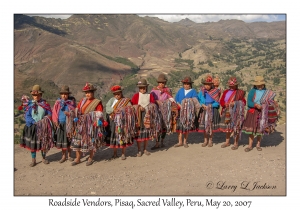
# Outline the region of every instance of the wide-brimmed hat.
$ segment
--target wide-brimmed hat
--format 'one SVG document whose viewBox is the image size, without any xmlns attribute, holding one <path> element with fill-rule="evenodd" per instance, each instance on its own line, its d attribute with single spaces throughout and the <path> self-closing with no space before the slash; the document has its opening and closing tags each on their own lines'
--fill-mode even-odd
<svg viewBox="0 0 300 210">
<path fill-rule="evenodd" d="M 71 92 L 69 90 L 69 86 L 65 85 L 63 87 L 62 85 L 60 92 L 59 91 L 60 94 L 64 93 L 71 94 Z"/>
<path fill-rule="evenodd" d="M 33 89 L 29 92 L 32 94 L 39 94 L 45 92 L 43 91 L 42 91 L 40 86 L 39 85 L 35 85 L 31 88 Z"/>
<path fill-rule="evenodd" d="M 94 91 L 98 89 L 94 88 L 94 86 L 90 83 L 86 83 L 86 84 L 82 90 L 84 92 L 90 91 Z"/>
<path fill-rule="evenodd" d="M 213 77 L 211 75 L 207 75 L 203 78 L 202 83 L 203 84 L 213 84 Z"/>
<path fill-rule="evenodd" d="M 142 79 L 138 81 L 137 86 L 140 87 L 144 87 L 149 85 L 146 80 L 147 79 Z"/>
<path fill-rule="evenodd" d="M 116 85 L 112 87 L 111 88 L 112 93 L 122 92 L 123 90 L 124 89 L 120 87 L 122 86 Z"/>
<path fill-rule="evenodd" d="M 264 78 L 261 76 L 256 76 L 254 81 L 253 85 L 264 85 L 265 83 Z"/>
<path fill-rule="evenodd" d="M 167 79 L 165 74 L 160 74 L 157 79 L 158 84 L 160 82 L 167 82 L 168 79 Z"/>
<path fill-rule="evenodd" d="M 183 83 L 195 83 L 190 79 L 192 78 L 188 76 L 186 77 L 182 80 L 180 81 Z"/>
<path fill-rule="evenodd" d="M 230 77 L 227 83 L 228 86 L 233 86 L 238 85 L 238 83 L 236 77 Z"/>
</svg>

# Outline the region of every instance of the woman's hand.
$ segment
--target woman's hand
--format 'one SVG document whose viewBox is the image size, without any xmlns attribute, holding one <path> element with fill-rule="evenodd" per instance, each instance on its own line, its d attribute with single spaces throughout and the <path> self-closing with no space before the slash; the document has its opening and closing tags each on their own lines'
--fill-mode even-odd
<svg viewBox="0 0 300 210">
<path fill-rule="evenodd" d="M 207 106 L 203 104 L 202 106 L 205 111 L 207 107 Z"/>
<path fill-rule="evenodd" d="M 260 110 L 261 109 L 261 105 L 257 104 L 255 104 L 255 107 Z"/>
<path fill-rule="evenodd" d="M 66 111 L 64 111 L 64 113 L 66 116 L 70 116 L 70 112 Z"/>
</svg>

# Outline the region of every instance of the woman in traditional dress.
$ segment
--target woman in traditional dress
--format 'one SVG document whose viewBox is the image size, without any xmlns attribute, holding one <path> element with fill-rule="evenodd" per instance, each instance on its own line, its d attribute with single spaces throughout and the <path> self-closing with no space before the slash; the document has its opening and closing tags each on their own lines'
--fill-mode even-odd
<svg viewBox="0 0 300 210">
<path fill-rule="evenodd" d="M 125 155 L 126 147 L 132 146 L 132 138 L 128 138 L 124 136 L 123 128 L 124 129 L 130 129 L 130 125 L 121 126 L 121 125 L 116 125 L 116 123 L 118 124 L 118 120 L 121 124 L 124 120 L 125 117 L 131 117 L 127 115 L 133 114 L 135 113 L 129 112 L 132 110 L 122 110 L 122 108 L 127 106 L 131 106 L 131 104 L 130 99 L 123 96 L 122 89 L 120 86 L 116 85 L 111 88 L 111 92 L 113 93 L 114 97 L 113 97 L 107 102 L 106 107 L 106 113 L 108 117 L 109 121 L 109 126 L 110 126 L 108 139 L 107 146 L 110 146 L 110 148 L 113 148 L 113 154 L 112 159 L 118 158 L 117 153 L 117 148 L 121 148 L 122 150 L 122 154 L 121 159 L 125 161 L 126 157 Z M 134 120 L 131 124 L 131 128 L 135 129 L 135 122 Z M 125 133 L 131 132 L 127 130 Z M 120 112 L 124 111 L 124 113 Z M 130 134 L 134 134 L 134 131 L 133 133 Z"/>
<path fill-rule="evenodd" d="M 230 137 L 233 133 L 234 141 L 234 145 L 230 149 L 234 150 L 238 149 L 238 141 L 240 140 L 242 131 L 242 125 L 244 121 L 244 107 L 246 104 L 245 95 L 245 91 L 238 89 L 238 83 L 236 77 L 229 78 L 227 85 L 230 87 L 224 91 L 221 97 L 220 102 L 221 107 L 222 105 L 221 117 L 220 130 L 226 133 L 226 139 L 225 143 L 220 146 L 223 148 L 230 146 Z"/>
<path fill-rule="evenodd" d="M 143 150 L 144 154 L 148 155 L 152 154 L 148 151 L 147 150 L 148 140 L 150 140 L 157 135 L 156 130 L 154 129 L 156 125 L 152 123 L 154 122 L 152 121 L 156 119 L 150 119 L 154 116 L 148 112 L 154 112 L 155 116 L 155 112 L 157 112 L 155 118 L 159 119 L 158 115 L 157 106 L 155 103 L 155 100 L 152 94 L 147 93 L 148 85 L 149 85 L 145 79 L 140 79 L 142 80 L 138 81 L 137 86 L 139 88 L 139 92 L 134 94 L 131 100 L 132 105 L 134 106 L 136 110 L 137 122 L 137 135 L 135 139 L 137 142 L 138 152 L 137 157 L 141 157 L 142 155 L 141 147 L 141 143 L 144 142 L 144 145 Z"/>
<path fill-rule="evenodd" d="M 252 145 L 255 137 L 257 138 L 256 150 L 261 151 L 261 143 L 262 135 L 272 133 L 275 129 L 278 116 L 277 104 L 274 100 L 276 94 L 272 91 L 266 89 L 264 78 L 261 76 L 256 76 L 253 84 L 254 86 L 250 91 L 248 95 L 247 102 L 248 109 L 245 121 L 242 129 L 244 133 L 249 134 L 249 144 L 247 148 L 245 148 L 245 152 L 249 152 L 253 149 Z"/>
<path fill-rule="evenodd" d="M 166 121 L 170 121 L 169 123 L 167 122 L 162 121 L 163 129 L 162 131 L 157 138 L 155 146 L 152 147 L 151 150 L 154 150 L 159 148 L 159 139 L 160 141 L 160 147 L 163 148 L 164 146 L 163 141 L 166 135 L 167 131 L 170 132 L 173 117 L 172 114 L 171 110 L 172 106 L 171 105 L 176 102 L 172 96 L 172 94 L 170 88 L 166 87 L 167 78 L 166 78 L 165 74 L 160 74 L 157 79 L 158 86 L 153 88 L 150 93 L 151 94 L 153 95 L 156 102 L 159 106 L 162 116 L 163 119 L 168 117 L 168 115 L 170 115 L 168 119 L 166 119 Z M 170 114 L 166 113 L 164 113 L 168 111 L 163 108 L 170 109 Z M 163 103 L 167 103 L 168 99 L 171 102 L 165 106 L 164 105 Z"/>
<path fill-rule="evenodd" d="M 206 76 L 202 82 L 203 86 L 202 86 L 198 95 L 198 99 L 200 103 L 201 107 L 201 109 L 199 115 L 199 127 L 198 132 L 203 132 L 204 134 L 204 142 L 201 147 L 207 147 L 205 146 L 212 147 L 213 145 L 213 140 L 212 140 L 214 131 L 215 132 L 219 132 L 220 114 L 218 110 L 219 109 L 219 105 L 220 89 L 214 88 L 213 83 L 213 79 L 211 75 L 206 75 Z"/>
<path fill-rule="evenodd" d="M 36 164 L 36 152 L 41 150 L 42 158 L 42 162 L 45 164 L 49 164 L 49 162 L 46 158 L 46 152 L 54 145 L 53 142 L 51 116 L 51 109 L 50 105 L 45 101 L 47 100 L 42 99 L 42 93 L 44 92 L 39 85 L 34 85 L 30 92 L 32 96 L 33 100 L 28 100 L 27 103 L 23 103 L 23 108 L 25 112 L 25 118 L 26 124 L 24 128 L 23 133 L 21 140 L 20 146 L 30 150 L 31 152 L 32 161 L 30 165 L 33 168 Z"/>
<path fill-rule="evenodd" d="M 87 114 L 91 112 L 98 111 L 103 112 L 103 106 L 101 100 L 97 99 L 94 97 L 94 93 L 97 89 L 90 83 L 86 83 L 86 84 L 82 90 L 85 94 L 85 98 L 81 99 L 77 106 L 77 114 L 79 121 L 78 119 L 77 126 L 83 125 L 79 129 L 89 126 L 89 128 L 92 126 L 96 127 L 99 125 L 87 125 L 94 122 L 85 122 L 90 118 L 82 118 L 82 116 Z M 85 133 L 79 136 L 82 136 L 78 139 L 73 139 L 71 146 L 71 147 L 75 152 L 76 150 L 76 159 L 72 162 L 72 166 L 74 166 L 80 163 L 80 160 L 82 152 L 90 151 L 89 152 L 89 158 L 87 159 L 86 166 L 89 166 L 93 164 L 93 157 L 95 152 L 98 148 L 97 142 L 95 140 L 96 136 L 92 137 L 88 136 L 91 134 L 87 133 Z M 84 145 L 82 145 L 82 139 L 84 139 Z M 100 121 L 98 120 L 97 124 Z M 100 123 L 102 124 L 102 120 Z M 99 135 L 103 135 L 101 134 L 99 133 Z"/>
<path fill-rule="evenodd" d="M 64 162 L 68 159 L 70 161 L 74 161 L 74 158 L 71 157 L 71 147 L 70 149 L 73 134 L 75 130 L 74 121 L 75 114 L 76 102 L 74 97 L 70 96 L 71 93 L 68 86 L 65 85 L 61 87 L 60 93 L 60 97 L 55 103 L 52 110 L 52 120 L 54 124 L 56 127 L 56 146 L 57 148 L 62 150 L 62 157 L 59 163 L 63 163 Z"/>
<path fill-rule="evenodd" d="M 196 131 L 195 124 L 195 111 L 194 113 L 195 107 L 195 103 L 198 103 L 197 94 L 196 90 L 192 88 L 192 82 L 191 78 L 187 76 L 181 81 L 183 85 L 183 87 L 179 89 L 175 97 L 175 100 L 180 110 L 179 114 L 177 119 L 176 130 L 178 134 L 178 143 L 173 147 L 178 147 L 183 146 L 187 149 L 189 147 L 187 141 L 188 136 L 189 132 Z M 188 99 L 193 99 L 191 100 L 186 100 Z M 182 139 L 182 135 L 183 137 L 183 142 Z"/>
</svg>

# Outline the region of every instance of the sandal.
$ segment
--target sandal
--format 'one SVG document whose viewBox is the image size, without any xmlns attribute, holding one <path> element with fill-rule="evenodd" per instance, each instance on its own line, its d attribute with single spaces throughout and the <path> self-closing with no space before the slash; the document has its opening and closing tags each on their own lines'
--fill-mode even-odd
<svg viewBox="0 0 300 210">
<path fill-rule="evenodd" d="M 155 150 L 160 148 L 158 147 L 155 146 L 151 147 L 151 150 Z"/>
<path fill-rule="evenodd" d="M 141 157 L 142 155 L 141 151 L 139 151 L 137 155 L 137 157 Z"/>
<path fill-rule="evenodd" d="M 211 143 L 210 141 L 208 144 L 208 147 L 212 147 L 213 145 L 212 141 Z"/>
<path fill-rule="evenodd" d="M 67 159 L 71 162 L 74 161 L 74 158 L 70 157 Z"/>
<path fill-rule="evenodd" d="M 71 163 L 71 166 L 74 166 L 82 162 L 75 162 L 75 161 Z"/>
<path fill-rule="evenodd" d="M 184 144 L 184 147 L 187 148 L 189 147 L 188 144 Z"/>
<path fill-rule="evenodd" d="M 225 148 L 230 146 L 230 144 L 227 144 L 225 143 L 221 145 L 221 148 Z"/>
<path fill-rule="evenodd" d="M 62 163 L 66 161 L 66 160 L 67 159 L 63 158 L 58 162 L 61 163 Z"/>
<path fill-rule="evenodd" d="M 28 166 L 32 167 L 36 166 L 36 162 L 30 162 L 32 163 Z"/>
<path fill-rule="evenodd" d="M 116 157 L 114 154 L 111 158 L 111 160 L 117 159 L 118 158 L 117 154 Z M 88 161 L 88 160 L 87 159 L 87 161 Z"/>
<path fill-rule="evenodd" d="M 88 166 L 92 165 L 94 161 L 92 159 L 91 161 L 87 161 L 86 164 L 86 166 Z"/>
<path fill-rule="evenodd" d="M 126 158 L 125 155 L 122 155 L 121 158 L 123 160 L 127 159 Z"/>
<path fill-rule="evenodd" d="M 145 155 L 151 155 L 151 153 L 146 150 L 144 152 Z"/>
<path fill-rule="evenodd" d="M 237 150 L 238 148 L 239 147 L 235 145 L 230 148 L 233 150 Z"/>
<path fill-rule="evenodd" d="M 45 164 L 49 164 L 49 161 L 46 159 L 44 159 L 43 162 Z"/>
<path fill-rule="evenodd" d="M 181 144 L 178 144 L 174 145 L 174 147 L 180 147 L 184 145 Z"/>
<path fill-rule="evenodd" d="M 202 144 L 202 147 L 206 147 L 208 144 L 209 143 L 205 142 Z"/>
<path fill-rule="evenodd" d="M 244 151 L 247 152 L 251 151 L 253 148 L 248 148 L 247 146 L 247 149 L 246 147 Z"/>
<path fill-rule="evenodd" d="M 260 147 L 256 147 L 257 151 L 262 151 L 262 148 Z"/>
</svg>

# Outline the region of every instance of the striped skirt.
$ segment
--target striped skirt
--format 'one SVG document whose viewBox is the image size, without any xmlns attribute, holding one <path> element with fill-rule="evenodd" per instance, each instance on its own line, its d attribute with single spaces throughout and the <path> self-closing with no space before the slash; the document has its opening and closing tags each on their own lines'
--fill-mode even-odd
<svg viewBox="0 0 300 210">
<path fill-rule="evenodd" d="M 141 118 L 140 121 L 140 126 L 137 130 L 137 134 L 135 138 L 134 139 L 139 142 L 145 141 L 152 140 L 152 136 L 150 132 L 150 129 L 146 129 L 144 125 L 144 118 L 146 114 L 146 112 L 144 111 L 142 111 L 140 117 Z"/>
<path fill-rule="evenodd" d="M 133 139 L 127 140 L 127 142 L 119 139 L 117 134 L 115 133 L 119 131 L 116 130 L 116 125 L 113 120 L 110 119 L 109 122 L 109 132 L 107 132 L 111 135 L 107 137 L 106 140 L 106 146 L 109 146 L 111 148 L 125 148 L 131 146 L 133 143 Z"/>
<path fill-rule="evenodd" d="M 212 132 L 220 132 L 220 122 L 221 120 L 219 110 L 217 108 L 213 108 L 213 111 L 211 127 Z M 205 132 L 206 122 L 206 110 L 205 110 L 201 108 L 199 114 L 198 121 L 197 119 L 198 127 L 198 132 Z"/>
<path fill-rule="evenodd" d="M 259 123 L 258 119 L 260 114 L 261 114 L 261 111 L 257 109 L 251 109 L 247 111 L 246 118 L 243 124 L 242 131 L 247 134 L 251 134 L 255 136 L 262 135 L 261 131 L 260 133 L 259 130 Z"/>
<path fill-rule="evenodd" d="M 60 123 L 59 126 L 56 131 L 56 136 L 55 134 L 54 139 L 56 142 L 56 148 L 59 149 L 67 150 L 70 146 L 71 144 L 71 140 L 72 142 L 71 138 L 68 138 L 66 132 L 66 123 Z"/>
<path fill-rule="evenodd" d="M 25 148 L 31 151 L 32 152 L 34 152 L 42 150 L 41 145 L 42 145 L 40 141 L 37 141 L 36 129 L 36 125 L 31 125 L 29 128 L 26 124 L 23 130 L 23 133 L 20 140 L 20 146 Z"/>
</svg>

